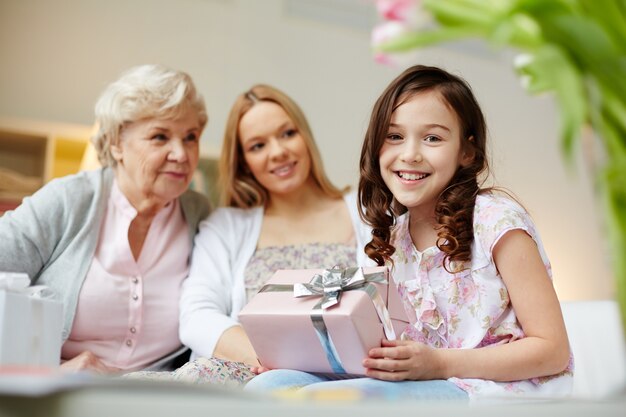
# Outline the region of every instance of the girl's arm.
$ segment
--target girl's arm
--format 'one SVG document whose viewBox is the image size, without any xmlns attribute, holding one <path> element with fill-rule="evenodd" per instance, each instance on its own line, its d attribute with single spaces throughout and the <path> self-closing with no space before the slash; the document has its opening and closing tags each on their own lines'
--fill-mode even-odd
<svg viewBox="0 0 626 417">
<path fill-rule="evenodd" d="M 526 337 L 507 344 L 473 349 L 434 349 L 418 342 L 404 341 L 385 341 L 382 347 L 370 350 L 370 357 L 364 360 L 368 376 L 385 380 L 447 379 L 451 377 L 483 379 L 497 381 L 511 381 L 558 374 L 567 367 L 569 359 L 569 344 L 559 302 L 535 242 L 525 231 L 517 229 L 508 232 L 498 241 L 493 250 L 494 261 L 507 288 L 514 311 Z"/>
</svg>

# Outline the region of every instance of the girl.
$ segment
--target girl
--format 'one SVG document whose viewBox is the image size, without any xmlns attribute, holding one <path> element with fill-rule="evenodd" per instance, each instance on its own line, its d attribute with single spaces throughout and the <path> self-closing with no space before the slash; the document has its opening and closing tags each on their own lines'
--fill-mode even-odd
<svg viewBox="0 0 626 417">
<path fill-rule="evenodd" d="M 434 399 L 455 398 L 462 399 L 513 394 L 534 396 L 565 395 L 571 391 L 572 367 L 567 336 L 558 301 L 552 285 L 550 265 L 531 219 L 522 207 L 503 193 L 479 188 L 479 177 L 488 170 L 486 158 L 486 128 L 483 114 L 466 81 L 437 68 L 415 65 L 392 82 L 375 104 L 362 151 L 359 200 L 361 216 L 372 228 L 372 239 L 366 246 L 366 254 L 380 265 L 389 265 L 412 323 L 398 341 L 383 341 L 382 346 L 371 350 L 363 362 L 368 378 L 333 380 L 339 378 L 285 370 L 265 372 L 255 379 L 248 389 L 261 389 L 307 386 L 308 391 L 353 387 L 385 396 Z"/>
</svg>

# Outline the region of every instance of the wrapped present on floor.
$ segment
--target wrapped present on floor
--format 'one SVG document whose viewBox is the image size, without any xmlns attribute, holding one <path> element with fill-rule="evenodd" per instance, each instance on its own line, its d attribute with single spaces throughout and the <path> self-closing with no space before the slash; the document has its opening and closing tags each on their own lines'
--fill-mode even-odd
<svg viewBox="0 0 626 417">
<path fill-rule="evenodd" d="M 320 270 L 278 270 L 262 289 L 239 313 L 239 319 L 249 337 L 261 364 L 272 369 L 293 369 L 311 372 L 364 374 L 362 363 L 371 348 L 380 346 L 383 338 L 393 340 L 400 336 L 408 321 L 396 288 L 385 267 Z"/>
<path fill-rule="evenodd" d="M 62 303 L 50 298 L 49 290 L 42 286 L 29 286 L 30 280 L 26 274 L 0 272 L 0 366 L 54 367 L 59 365 L 62 339 L 63 309 Z"/>
</svg>

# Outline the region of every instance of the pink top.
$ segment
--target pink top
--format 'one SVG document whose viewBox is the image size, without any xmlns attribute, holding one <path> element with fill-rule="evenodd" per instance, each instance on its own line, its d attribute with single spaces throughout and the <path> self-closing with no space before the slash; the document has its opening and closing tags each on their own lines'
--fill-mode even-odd
<svg viewBox="0 0 626 417">
<path fill-rule="evenodd" d="M 392 243 L 396 248 L 393 258 L 395 266 L 393 276 L 412 324 L 404 332 L 402 339 L 415 340 L 436 348 L 450 348 L 469 349 L 512 342 L 525 336 L 511 304 L 507 289 L 495 266 L 492 255 L 492 250 L 501 237 L 509 231 L 516 229 L 524 230 L 536 243 L 549 276 L 552 276 L 550 264 L 533 223 L 526 211 L 511 199 L 498 195 L 486 194 L 477 196 L 474 212 L 474 242 L 472 246 L 472 257 L 467 269 L 455 274 L 448 273 L 442 266 L 444 253 L 434 246 L 420 252 L 414 247 L 409 231 L 409 213 L 400 217 L 392 234 Z M 570 363 L 567 369 L 559 375 L 505 383 L 478 379 L 465 379 L 453 378 L 449 380 L 468 393 L 471 399 L 520 395 L 536 397 L 569 395 L 572 387 L 573 361 L 570 355 Z"/>
<path fill-rule="evenodd" d="M 161 358 L 181 346 L 178 335 L 178 316 L 180 287 L 183 280 L 188 274 L 191 245 L 188 228 L 177 199 L 166 206 L 154 217 L 138 260 L 133 257 L 128 240 L 129 225 L 137 213 L 114 182 L 93 260 L 81 289 L 72 329 L 68 339 L 63 345 L 61 355 L 62 359 L 70 359 L 84 351 L 89 350 L 99 357 L 105 365 L 128 370 L 140 369 Z"/>
</svg>

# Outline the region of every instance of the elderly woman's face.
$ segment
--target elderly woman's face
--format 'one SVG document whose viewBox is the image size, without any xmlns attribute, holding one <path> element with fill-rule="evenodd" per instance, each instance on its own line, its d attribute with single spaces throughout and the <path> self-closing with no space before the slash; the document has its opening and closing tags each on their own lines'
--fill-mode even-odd
<svg viewBox="0 0 626 417">
<path fill-rule="evenodd" d="M 177 118 L 169 119 L 145 119 L 129 123 L 122 128 L 118 146 L 112 146 L 112 153 L 117 162 L 116 168 L 118 181 L 124 183 L 123 189 L 131 202 L 143 199 L 154 199 L 167 202 L 180 196 L 188 187 L 198 163 L 199 155 L 199 140 L 202 129 L 196 112 L 190 109 Z"/>
</svg>

